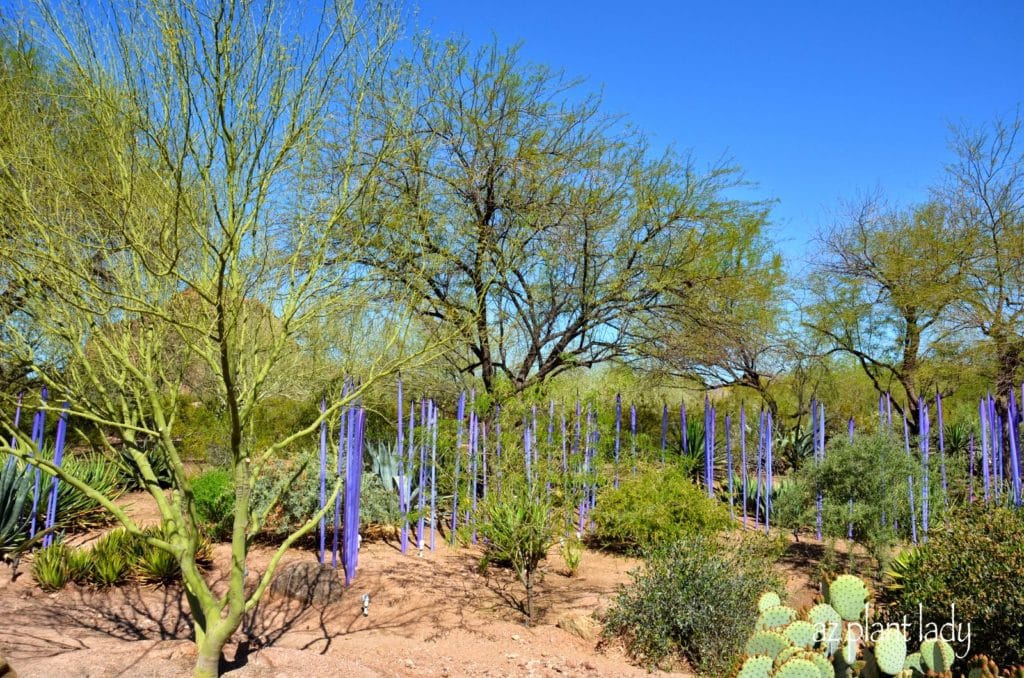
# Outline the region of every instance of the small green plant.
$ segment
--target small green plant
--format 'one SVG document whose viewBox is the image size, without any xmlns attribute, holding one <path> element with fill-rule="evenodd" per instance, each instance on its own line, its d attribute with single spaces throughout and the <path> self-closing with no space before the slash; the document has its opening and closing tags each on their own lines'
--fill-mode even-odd
<svg viewBox="0 0 1024 678">
<path fill-rule="evenodd" d="M 534 592 L 539 564 L 545 559 L 553 541 L 553 531 L 551 521 L 551 508 L 544 493 L 533 488 L 509 482 L 503 488 L 502 493 L 493 495 L 483 506 L 482 519 L 479 528 L 486 545 L 481 567 L 486 568 L 488 564 L 506 565 L 512 568 L 525 588 L 526 596 L 521 607 L 526 615 L 528 623 L 532 624 L 534 617 Z"/>
<path fill-rule="evenodd" d="M 69 580 L 77 584 L 82 585 L 89 583 L 93 580 L 93 561 L 90 549 L 78 547 L 76 548 L 69 548 L 67 554 L 67 563 L 69 571 Z"/>
<path fill-rule="evenodd" d="M 92 548 L 91 552 L 92 566 L 92 583 L 102 587 L 118 585 L 126 581 L 131 572 L 132 566 L 139 554 L 139 541 L 124 528 L 115 528 L 100 538 Z"/>
<path fill-rule="evenodd" d="M 41 588 L 48 591 L 56 591 L 62 589 L 70 579 L 70 572 L 68 564 L 68 547 L 61 543 L 55 543 L 34 553 L 32 563 L 32 575 Z"/>
<path fill-rule="evenodd" d="M 231 532 L 235 496 L 234 481 L 230 471 L 223 469 L 214 469 L 205 472 L 192 481 L 192 490 L 197 514 L 211 538 L 221 540 L 229 536 Z"/>
<path fill-rule="evenodd" d="M 590 539 L 598 546 L 628 553 L 639 553 L 644 549 L 671 542 L 690 535 L 715 533 L 730 526 L 728 509 L 710 497 L 689 479 L 684 471 L 676 468 L 666 469 L 651 467 L 633 477 L 623 479 L 618 488 L 608 487 L 602 492 L 592 515 L 595 527 Z"/>
<path fill-rule="evenodd" d="M 580 566 L 584 545 L 577 535 L 574 534 L 563 539 L 561 545 L 561 554 L 566 565 L 569 576 L 575 576 Z"/>
<path fill-rule="evenodd" d="M 1000 664 L 1024 664 L 1024 596 L 1020 592 L 1020 578 L 1024 568 L 1024 513 L 1011 509 L 988 507 L 979 504 L 962 507 L 951 513 L 946 521 L 933 526 L 928 542 L 898 557 L 886 578 L 883 590 L 889 613 L 897 618 L 920 619 L 924 624 L 948 622 L 954 604 L 957 618 L 971 620 L 971 649 L 987 655 Z"/>
<path fill-rule="evenodd" d="M 643 568 L 631 573 L 632 583 L 621 590 L 606 615 L 606 635 L 622 637 L 630 656 L 651 668 L 665 664 L 672 658 L 681 657 L 704 675 L 725 676 L 744 650 L 744 644 L 754 629 L 758 595 L 779 582 L 771 566 L 778 554 L 778 544 L 759 535 L 751 535 L 733 544 L 712 535 L 700 534 L 685 537 L 670 544 L 660 546 L 648 554 Z"/>
</svg>

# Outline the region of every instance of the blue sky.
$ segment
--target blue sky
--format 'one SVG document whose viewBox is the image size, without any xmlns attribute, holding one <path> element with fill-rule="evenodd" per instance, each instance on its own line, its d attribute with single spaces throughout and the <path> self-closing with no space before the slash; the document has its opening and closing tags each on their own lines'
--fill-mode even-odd
<svg viewBox="0 0 1024 678">
<path fill-rule="evenodd" d="M 523 57 L 587 79 L 587 89 L 603 91 L 606 111 L 625 114 L 658 144 L 692 149 L 700 162 L 710 163 L 725 155 L 734 159 L 759 186 L 756 196 L 779 200 L 773 212 L 775 235 L 794 272 L 801 270 L 810 238 L 819 226 L 832 220 L 840 203 L 879 188 L 892 200 L 905 205 L 924 198 L 948 161 L 949 124 L 978 125 L 1014 113 L 1024 101 L 1024 1 L 954 2 L 699 2 L 500 2 L 456 0 L 421 0 L 408 4 L 415 23 L 439 37 L 462 34 L 478 44 L 497 38 L 501 44 L 523 43 Z"/>
</svg>

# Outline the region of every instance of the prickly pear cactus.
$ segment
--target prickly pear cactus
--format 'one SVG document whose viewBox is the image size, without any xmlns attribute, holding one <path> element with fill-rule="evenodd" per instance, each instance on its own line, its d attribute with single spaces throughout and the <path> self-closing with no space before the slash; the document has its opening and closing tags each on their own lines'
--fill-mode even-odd
<svg viewBox="0 0 1024 678">
<path fill-rule="evenodd" d="M 798 657 L 794 657 L 781 666 L 774 674 L 772 678 L 820 678 L 820 672 L 815 663 L 809 660 Z"/>
<path fill-rule="evenodd" d="M 862 614 L 869 596 L 869 592 L 864 581 L 854 575 L 844 574 L 836 578 L 828 587 L 828 593 L 829 603 L 844 620 L 849 622 L 858 621 Z"/>
<path fill-rule="evenodd" d="M 901 630 L 891 627 L 884 630 L 878 635 L 873 648 L 873 654 L 879 670 L 888 674 L 898 674 L 905 668 L 904 664 L 907 657 L 907 650 L 906 639 Z"/>
<path fill-rule="evenodd" d="M 955 653 L 953 649 L 946 641 L 939 639 L 929 639 L 922 642 L 920 648 L 920 653 L 925 667 L 928 671 L 941 673 L 950 671 L 955 660 Z"/>
<path fill-rule="evenodd" d="M 788 607 L 779 605 L 769 608 L 762 612 L 757 621 L 756 628 L 762 630 L 777 630 L 781 627 L 785 627 L 797 617 L 796 611 Z"/>
<path fill-rule="evenodd" d="M 780 606 L 782 602 L 778 594 L 773 591 L 769 591 L 762 594 L 758 602 L 758 609 L 759 613 L 762 613 L 768 609 L 773 607 Z"/>
<path fill-rule="evenodd" d="M 766 655 L 751 656 L 744 662 L 737 674 L 737 678 L 772 678 L 773 661 L 771 657 Z"/>
<path fill-rule="evenodd" d="M 803 620 L 797 620 L 790 623 L 783 632 L 789 641 L 796 647 L 806 649 L 812 648 L 818 639 L 818 630 L 811 622 Z"/>
<path fill-rule="evenodd" d="M 748 641 L 745 648 L 747 655 L 766 655 L 773 660 L 790 644 L 787 638 L 783 635 L 775 631 L 757 631 Z"/>
</svg>

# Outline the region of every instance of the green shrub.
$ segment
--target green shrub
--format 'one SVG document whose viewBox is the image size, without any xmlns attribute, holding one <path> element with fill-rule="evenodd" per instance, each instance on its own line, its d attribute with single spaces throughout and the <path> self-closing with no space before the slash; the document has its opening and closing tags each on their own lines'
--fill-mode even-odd
<svg viewBox="0 0 1024 678">
<path fill-rule="evenodd" d="M 856 435 L 852 442 L 844 435 L 831 440 L 821 463 L 808 462 L 793 476 L 785 492 L 780 492 L 774 500 L 773 513 L 779 526 L 798 531 L 814 532 L 816 521 L 816 498 L 819 490 L 823 495 L 823 537 L 831 540 L 847 538 L 851 521 L 853 528 L 853 540 L 863 545 L 882 570 L 893 547 L 901 540 L 910 538 L 910 507 L 908 495 L 908 477 L 914 477 L 916 519 L 920 531 L 921 511 L 921 468 L 916 455 L 907 456 L 902 440 L 889 434 Z M 944 512 L 938 458 L 938 454 L 932 455 L 930 523 L 936 525 Z M 850 498 L 854 502 L 851 516 Z M 900 524 L 897 531 L 894 520 Z"/>
<path fill-rule="evenodd" d="M 55 543 L 34 553 L 32 563 L 32 575 L 41 588 L 48 591 L 56 591 L 62 589 L 71 578 L 68 563 L 68 549 L 63 543 Z"/>
<path fill-rule="evenodd" d="M 622 637 L 631 656 L 651 668 L 664 664 L 669 658 L 682 658 L 704 675 L 721 676 L 727 674 L 743 652 L 745 642 L 753 630 L 758 611 L 757 603 L 760 593 L 779 584 L 771 566 L 778 554 L 777 544 L 757 535 L 732 543 L 707 535 L 691 535 L 651 551 L 642 569 L 631 572 L 632 584 L 620 591 L 605 617 L 606 635 Z"/>
<path fill-rule="evenodd" d="M 927 543 L 898 559 L 897 577 L 889 576 L 885 592 L 889 614 L 898 619 L 906 616 L 915 623 L 920 619 L 926 624 L 933 622 L 940 626 L 950 620 L 951 608 L 955 604 L 957 621 L 971 622 L 971 652 L 988 654 L 999 663 L 1024 663 L 1024 590 L 1021 586 L 1021 575 L 1024 571 L 1024 511 L 975 505 L 953 511 L 947 521 L 933 525 Z"/>
<path fill-rule="evenodd" d="M 584 549 L 582 542 L 577 535 L 572 535 L 562 540 L 561 549 L 561 553 L 566 564 L 569 576 L 575 576 L 581 563 L 582 554 Z"/>
<path fill-rule="evenodd" d="M 526 595 L 522 608 L 531 624 L 534 617 L 533 601 L 537 567 L 545 559 L 553 541 L 553 530 L 551 522 L 551 508 L 546 498 L 546 493 L 538 489 L 540 483 L 535 483 L 532 489 L 519 483 L 507 482 L 500 494 L 495 493 L 483 504 L 479 529 L 485 544 L 485 553 L 481 564 L 484 568 L 490 563 L 512 567 L 525 589 Z"/>
<path fill-rule="evenodd" d="M 223 469 L 214 469 L 205 472 L 192 480 L 192 490 L 196 512 L 206 531 L 214 540 L 222 540 L 230 536 L 232 528 L 233 514 L 235 497 L 234 480 L 230 471 Z"/>
<path fill-rule="evenodd" d="M 676 468 L 666 469 L 651 467 L 632 477 L 622 479 L 619 489 L 608 487 L 601 492 L 592 515 L 595 527 L 591 539 L 598 545 L 612 549 L 636 553 L 656 545 L 668 543 L 690 535 L 716 532 L 729 526 L 728 510 L 688 479 L 685 472 Z"/>
<path fill-rule="evenodd" d="M 263 512 L 277 496 L 279 489 L 285 488 L 277 504 L 270 511 L 262 531 L 272 536 L 281 536 L 294 531 L 315 514 L 319 507 L 319 492 L 318 453 L 308 453 L 293 461 L 279 461 L 270 466 L 257 482 L 253 495 L 253 503 L 258 512 Z M 370 525 L 398 525 L 401 519 L 396 491 L 384 485 L 376 474 L 364 470 L 361 479 L 360 512 L 361 528 Z M 328 513 L 329 522 L 334 513 Z"/>
</svg>

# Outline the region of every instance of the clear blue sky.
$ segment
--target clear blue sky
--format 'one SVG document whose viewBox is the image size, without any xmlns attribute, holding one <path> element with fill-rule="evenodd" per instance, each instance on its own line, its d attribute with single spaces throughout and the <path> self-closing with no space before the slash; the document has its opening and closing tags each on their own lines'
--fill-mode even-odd
<svg viewBox="0 0 1024 678">
<path fill-rule="evenodd" d="M 408 4 L 417 24 L 439 37 L 462 34 L 478 44 L 497 38 L 502 45 L 523 41 L 523 57 L 586 78 L 588 89 L 603 90 L 607 112 L 624 113 L 657 143 L 692 149 L 703 163 L 731 156 L 760 187 L 757 195 L 780 200 L 774 211 L 775 232 L 794 272 L 801 268 L 809 237 L 832 216 L 840 201 L 879 188 L 902 205 L 922 199 L 948 160 L 948 124 L 963 122 L 974 125 L 1014 113 L 1024 101 L 1024 1 L 952 2 L 755 1 L 743 2 L 584 2 L 420 0 Z"/>
</svg>

